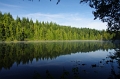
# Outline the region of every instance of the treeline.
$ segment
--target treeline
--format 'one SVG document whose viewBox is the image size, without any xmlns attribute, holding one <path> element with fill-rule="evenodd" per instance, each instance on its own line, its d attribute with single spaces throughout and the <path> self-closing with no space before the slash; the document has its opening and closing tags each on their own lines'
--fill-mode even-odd
<svg viewBox="0 0 120 79">
<path fill-rule="evenodd" d="M 20 63 L 25 64 L 29 63 L 33 61 L 33 59 L 39 60 L 54 59 L 60 56 L 60 55 L 64 55 L 71 54 L 79 52 L 80 53 L 88 53 L 93 52 L 98 50 L 109 51 L 107 50 L 112 49 L 116 47 L 113 43 L 107 42 L 40 42 L 34 43 L 30 42 L 32 43 L 0 43 L 0 71 L 2 68 L 9 69 L 11 68 L 15 61 L 16 62 L 18 66 Z"/>
<path fill-rule="evenodd" d="M 93 29 L 85 28 L 78 28 L 67 26 L 62 26 L 52 22 L 39 22 L 37 19 L 34 23 L 32 19 L 25 18 L 24 16 L 21 20 L 21 18 L 17 16 L 17 17 L 15 20 L 10 13 L 4 13 L 3 15 L 1 11 L 0 14 L 0 40 L 5 41 L 19 41 L 40 40 L 109 40 L 113 38 L 114 36 L 114 34 L 110 34 L 108 33 L 104 30 L 101 31 Z"/>
</svg>

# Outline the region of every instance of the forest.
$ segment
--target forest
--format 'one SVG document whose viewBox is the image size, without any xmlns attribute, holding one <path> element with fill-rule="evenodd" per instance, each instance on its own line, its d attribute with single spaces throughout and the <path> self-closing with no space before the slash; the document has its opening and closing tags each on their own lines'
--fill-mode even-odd
<svg viewBox="0 0 120 79">
<path fill-rule="evenodd" d="M 111 34 L 109 33 L 105 30 L 99 30 L 87 28 L 80 28 L 68 26 L 59 25 L 59 24 L 52 22 L 43 22 L 45 21 L 39 22 L 37 19 L 35 22 L 31 19 L 30 19 L 27 17 L 23 17 L 21 18 L 17 16 L 15 20 L 12 15 L 9 13 L 4 13 L 0 12 L 0 41 L 33 41 L 50 40 L 112 40 L 110 39 L 114 38 L 115 34 L 113 33 Z"/>
</svg>

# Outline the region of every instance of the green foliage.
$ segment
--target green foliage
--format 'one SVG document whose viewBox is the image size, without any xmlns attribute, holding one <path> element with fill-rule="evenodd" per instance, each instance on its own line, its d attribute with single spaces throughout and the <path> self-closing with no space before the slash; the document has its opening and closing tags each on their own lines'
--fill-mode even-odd
<svg viewBox="0 0 120 79">
<path fill-rule="evenodd" d="M 111 40 L 114 36 L 114 34 L 110 34 L 103 30 L 101 31 L 93 29 L 85 28 L 78 28 L 67 26 L 62 26 L 52 22 L 38 22 L 40 21 L 36 20 L 35 24 L 32 19 L 28 20 L 30 19 L 24 17 L 21 19 L 17 16 L 16 20 L 15 18 L 14 20 L 11 14 L 10 16 L 10 13 L 3 13 L 5 14 L 0 13 L 0 33 L 1 31 L 0 36 L 0 40 L 3 41 L 28 41 L 33 40 L 31 41 L 36 40 L 36 41 L 45 40 Z"/>
<path fill-rule="evenodd" d="M 109 32 L 110 31 L 111 32 L 115 31 L 114 32 L 120 31 L 120 0 L 80 0 L 80 3 L 88 3 L 91 8 L 94 8 L 93 15 L 94 15 L 94 19 L 100 18 L 98 19 L 102 20 L 100 21 L 107 22 Z M 60 4 L 58 3 L 62 0 L 57 0 L 57 3 L 55 4 Z M 30 1 L 35 1 L 33 0 L 27 0 Z M 53 0 L 49 0 L 51 1 Z"/>
<path fill-rule="evenodd" d="M 82 2 L 87 3 L 88 3 L 91 8 L 95 8 L 94 9 L 93 13 L 95 18 L 94 19 L 100 18 L 98 19 L 102 20 L 100 21 L 107 22 L 108 28 L 108 30 L 113 31 L 120 31 L 120 0 L 80 0 L 80 3 L 84 3 Z"/>
</svg>

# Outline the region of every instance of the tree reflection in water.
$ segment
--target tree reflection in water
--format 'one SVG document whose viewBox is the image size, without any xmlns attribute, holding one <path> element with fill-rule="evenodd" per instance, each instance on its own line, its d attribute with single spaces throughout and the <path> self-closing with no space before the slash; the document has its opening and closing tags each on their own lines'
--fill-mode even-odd
<svg viewBox="0 0 120 79">
<path fill-rule="evenodd" d="M 110 57 L 112 61 L 111 62 L 111 73 L 109 78 L 107 79 L 120 79 L 120 43 L 118 43 L 116 48 L 114 49 L 117 51 L 112 54 L 111 51 L 109 56 Z M 119 65 L 117 66 L 118 70 L 118 71 L 115 70 L 115 66 L 113 64 L 114 59 L 117 63 Z"/>
<path fill-rule="evenodd" d="M 9 70 L 16 61 L 17 65 L 20 65 L 20 63 L 25 64 L 30 63 L 28 62 L 33 62 L 33 59 L 40 60 L 56 59 L 58 57 L 62 55 L 65 55 L 78 52 L 80 53 L 84 53 L 93 52 L 99 50 L 106 50 L 106 51 L 110 49 L 116 48 L 116 45 L 112 43 L 106 42 L 72 42 L 46 42 L 32 43 L 28 43 L 22 42 L 24 43 L 0 43 L 0 70 L 4 69 Z M 116 49 L 116 53 L 112 54 L 111 52 L 109 56 L 99 61 L 98 62 L 100 63 L 96 63 L 90 64 L 90 66 L 94 71 L 92 71 L 96 74 L 100 72 L 94 69 L 97 68 L 101 68 L 108 65 L 111 65 L 111 73 L 108 79 L 115 79 L 119 78 L 120 73 L 116 72 L 114 64 L 116 61 L 119 66 L 118 69 L 120 68 L 120 54 L 118 49 Z M 72 73 L 68 70 L 65 68 L 63 68 L 63 73 L 61 73 L 60 78 L 63 79 L 67 79 L 65 78 L 71 79 L 69 78 L 76 79 L 81 79 L 81 73 L 85 73 L 85 74 L 89 73 L 87 69 L 80 69 L 87 66 L 89 66 L 87 63 L 79 61 L 80 60 L 74 60 L 70 62 L 73 64 L 72 70 L 71 68 Z M 54 77 L 49 70 L 46 70 L 46 78 L 49 79 L 53 79 Z M 39 72 L 35 71 L 33 79 L 42 79 L 42 77 Z"/>
</svg>

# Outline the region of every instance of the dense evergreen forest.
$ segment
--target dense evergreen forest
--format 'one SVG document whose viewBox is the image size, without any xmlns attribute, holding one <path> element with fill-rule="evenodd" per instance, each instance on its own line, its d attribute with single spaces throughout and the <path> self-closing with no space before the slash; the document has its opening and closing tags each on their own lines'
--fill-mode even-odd
<svg viewBox="0 0 120 79">
<path fill-rule="evenodd" d="M 17 16 L 15 20 L 12 15 L 9 13 L 4 13 L 4 15 L 1 11 L 0 14 L 0 40 L 3 41 L 29 41 L 33 40 L 37 41 L 44 40 L 111 40 L 114 36 L 114 34 L 111 34 L 104 30 L 101 30 L 103 31 L 87 28 L 79 28 L 68 26 L 62 26 L 52 22 L 39 22 L 37 19 L 36 22 L 33 22 L 33 20 L 25 17 L 21 18 Z"/>
</svg>

